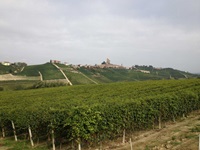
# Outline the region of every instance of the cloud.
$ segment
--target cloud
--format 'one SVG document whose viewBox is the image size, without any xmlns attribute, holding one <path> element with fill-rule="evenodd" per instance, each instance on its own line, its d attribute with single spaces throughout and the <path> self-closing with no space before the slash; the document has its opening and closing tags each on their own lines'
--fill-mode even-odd
<svg viewBox="0 0 200 150">
<path fill-rule="evenodd" d="M 143 64 L 152 64 L 156 66 L 172 66 L 176 68 L 194 72 L 199 72 L 196 64 L 200 65 L 197 56 L 200 52 L 200 0 L 194 0 L 189 1 L 183 0 L 155 0 L 151 1 L 143 0 L 127 0 L 123 1 L 119 0 L 96 0 L 98 1 L 88 0 L 83 1 L 79 0 L 70 1 L 68 0 L 60 0 L 56 1 L 52 0 L 22 0 L 18 1 L 14 0 L 0 0 L 0 60 L 19 61 L 22 59 L 30 63 L 42 63 L 54 58 L 73 63 L 83 63 L 92 64 L 99 63 L 109 56 L 113 63 L 123 63 L 124 65 Z M 170 61 L 167 61 L 167 56 Z"/>
</svg>

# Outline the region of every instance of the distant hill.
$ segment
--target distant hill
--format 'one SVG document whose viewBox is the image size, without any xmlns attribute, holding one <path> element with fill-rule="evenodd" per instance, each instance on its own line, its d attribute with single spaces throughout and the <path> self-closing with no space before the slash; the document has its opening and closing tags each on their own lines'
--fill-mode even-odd
<svg viewBox="0 0 200 150">
<path fill-rule="evenodd" d="M 171 79 L 176 79 L 193 78 L 198 77 L 198 75 L 189 73 L 182 71 L 176 70 L 171 68 L 157 69 L 149 67 L 139 66 L 137 66 L 137 68 L 128 69 L 124 69 L 104 68 L 103 69 L 97 68 L 90 68 L 90 69 L 82 67 L 78 69 L 81 72 L 85 74 L 91 78 L 97 81 L 102 82 L 110 82 L 129 81 L 152 80 Z"/>
<path fill-rule="evenodd" d="M 20 62 L 11 64 L 9 63 L 11 65 L 7 65 L 7 66 L 2 64 L 1 62 L 0 65 L 0 75 L 4 74 L 8 74 L 11 73 L 12 74 L 21 72 L 24 68 L 25 67 L 28 65 L 25 63 L 21 63 Z"/>
<path fill-rule="evenodd" d="M 200 77 L 200 75 L 190 73 L 178 70 L 171 68 L 155 68 L 152 66 L 141 66 L 137 65 L 132 67 L 132 68 L 127 69 L 123 68 L 109 68 L 87 67 L 76 67 L 72 65 L 56 64 L 59 68 L 55 67 L 52 63 L 45 63 L 45 64 L 25 66 L 21 67 L 17 72 L 12 69 L 16 67 L 10 66 L 4 66 L 0 63 L 0 75 L 4 75 L 9 73 L 13 75 L 31 77 L 35 77 L 39 80 L 42 75 L 42 80 L 50 80 L 65 79 L 64 73 L 71 82 L 73 85 L 88 84 L 110 83 L 113 82 L 127 82 L 132 81 L 151 80 L 174 79 L 178 79 L 195 78 Z M 61 71 L 62 69 L 63 73 Z"/>
<path fill-rule="evenodd" d="M 40 72 L 42 75 L 44 80 L 62 79 L 64 79 L 64 77 L 60 71 L 58 71 L 58 69 L 50 63 L 44 63 L 46 64 L 37 65 L 33 65 L 25 67 L 23 71 L 17 74 L 19 75 L 34 76 L 40 76 Z"/>
</svg>

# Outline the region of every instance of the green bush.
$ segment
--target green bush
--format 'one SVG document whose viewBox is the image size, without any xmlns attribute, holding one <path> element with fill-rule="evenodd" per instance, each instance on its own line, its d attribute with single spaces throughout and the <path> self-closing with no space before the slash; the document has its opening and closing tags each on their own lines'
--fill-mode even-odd
<svg viewBox="0 0 200 150">
<path fill-rule="evenodd" d="M 36 83 L 29 89 L 33 89 L 44 88 L 53 87 L 66 86 L 67 84 L 67 83 L 59 81 L 52 81 L 54 82 L 48 81 L 50 82 L 44 81 L 40 81 Z"/>
</svg>

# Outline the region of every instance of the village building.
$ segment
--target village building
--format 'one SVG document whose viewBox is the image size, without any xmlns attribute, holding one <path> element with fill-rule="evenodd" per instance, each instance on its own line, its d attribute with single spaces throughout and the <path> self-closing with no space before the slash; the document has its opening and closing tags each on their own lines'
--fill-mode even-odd
<svg viewBox="0 0 200 150">
<path fill-rule="evenodd" d="M 101 68 L 112 68 L 121 69 L 125 69 L 127 68 L 121 65 L 111 64 L 110 59 L 107 58 L 106 61 L 103 61 L 102 64 L 98 65 L 96 65 L 96 67 Z"/>
<path fill-rule="evenodd" d="M 56 64 L 60 64 L 62 62 L 58 60 L 50 60 L 50 64 L 51 63 L 55 64 L 54 63 Z"/>
<path fill-rule="evenodd" d="M 5 66 L 10 66 L 12 64 L 9 62 L 5 61 L 0 63 Z"/>
</svg>

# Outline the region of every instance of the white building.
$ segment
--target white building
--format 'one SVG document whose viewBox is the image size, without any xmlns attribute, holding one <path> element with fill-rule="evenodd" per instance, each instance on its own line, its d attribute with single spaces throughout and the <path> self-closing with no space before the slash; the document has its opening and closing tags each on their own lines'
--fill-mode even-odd
<svg viewBox="0 0 200 150">
<path fill-rule="evenodd" d="M 12 64 L 9 62 L 5 61 L 0 63 L 5 66 L 10 66 Z"/>
</svg>

